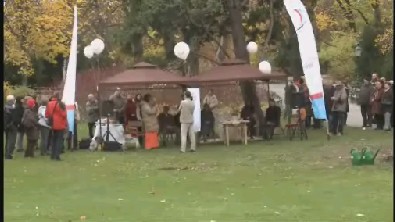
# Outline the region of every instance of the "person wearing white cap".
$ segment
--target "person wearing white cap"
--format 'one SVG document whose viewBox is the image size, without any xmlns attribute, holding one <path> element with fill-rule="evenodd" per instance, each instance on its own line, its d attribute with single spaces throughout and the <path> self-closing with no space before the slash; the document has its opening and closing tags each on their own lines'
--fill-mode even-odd
<svg viewBox="0 0 395 222">
<path fill-rule="evenodd" d="M 12 95 L 8 95 L 6 98 L 6 103 L 4 109 L 4 128 L 6 135 L 6 149 L 5 158 L 8 159 L 13 159 L 13 153 L 15 148 L 17 131 L 17 117 L 15 114 L 15 97 Z"/>
</svg>

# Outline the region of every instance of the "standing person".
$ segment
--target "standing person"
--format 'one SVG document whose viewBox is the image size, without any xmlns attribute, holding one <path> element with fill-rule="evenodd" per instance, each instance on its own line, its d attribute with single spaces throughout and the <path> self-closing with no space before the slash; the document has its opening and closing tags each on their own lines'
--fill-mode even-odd
<svg viewBox="0 0 395 222">
<path fill-rule="evenodd" d="M 134 99 L 134 102 L 136 106 L 136 114 L 137 120 L 141 121 L 142 119 L 141 110 L 142 96 L 141 94 L 137 94 Z M 141 144 L 142 145 L 144 141 L 144 138 L 141 136 L 138 137 L 139 144 Z M 141 132 L 142 130 L 142 128 L 140 127 L 138 127 L 138 131 Z"/>
<path fill-rule="evenodd" d="M 393 107 L 392 109 L 393 103 L 393 92 L 389 83 L 387 81 L 384 85 L 384 90 L 381 103 L 382 105 L 382 109 L 384 116 L 384 130 L 389 131 L 391 131 L 391 118 Z"/>
<path fill-rule="evenodd" d="M 337 135 L 340 136 L 343 134 L 344 120 L 346 109 L 346 104 L 347 96 L 344 85 L 339 81 L 335 84 L 335 89 L 334 94 L 332 98 L 333 103 L 332 110 L 332 133 Z"/>
<path fill-rule="evenodd" d="M 382 111 L 382 107 L 381 103 L 383 92 L 384 92 L 382 84 L 380 81 L 376 81 L 375 89 L 371 98 L 371 111 L 374 116 L 374 119 L 377 125 L 376 129 L 374 130 L 383 130 L 384 124 L 384 117 Z"/>
<path fill-rule="evenodd" d="M 195 152 L 196 150 L 195 145 L 196 147 L 195 140 L 195 132 L 193 131 L 193 127 L 194 119 L 193 115 L 195 108 L 195 104 L 192 100 L 192 96 L 190 91 L 185 91 L 184 94 L 184 100 L 182 100 L 180 105 L 179 108 L 180 115 L 181 131 L 181 152 L 185 153 L 186 149 L 187 137 L 189 135 L 191 143 L 191 152 Z"/>
<path fill-rule="evenodd" d="M 40 106 L 38 109 L 38 115 L 39 121 L 38 121 L 41 139 L 40 140 L 40 150 L 41 156 L 44 156 L 49 154 L 48 146 L 49 142 L 49 136 L 50 128 L 47 122 L 48 120 L 45 116 L 45 112 L 47 103 L 46 101 L 42 101 Z"/>
<path fill-rule="evenodd" d="M 112 101 L 114 105 L 114 110 L 113 108 L 115 118 L 119 123 L 120 124 L 124 125 L 125 124 L 124 115 L 124 111 L 126 102 L 124 98 L 121 95 L 121 89 L 119 88 L 117 88 L 114 94 L 115 95 L 110 96 L 110 101 Z"/>
<path fill-rule="evenodd" d="M 240 118 L 244 120 L 248 120 L 249 121 L 247 125 L 247 133 L 250 138 L 253 139 L 256 134 L 255 130 L 256 120 L 254 113 L 254 107 L 251 102 L 250 103 L 246 103 L 244 107 L 242 109 L 240 113 Z"/>
<path fill-rule="evenodd" d="M 218 104 L 218 101 L 216 95 L 214 94 L 212 89 L 211 88 L 208 92 L 208 93 L 205 97 L 203 101 L 203 104 L 205 104 L 209 105 L 209 108 L 213 111 L 216 107 L 217 109 Z M 186 90 L 185 92 L 187 92 Z"/>
<path fill-rule="evenodd" d="M 218 121 L 220 117 L 220 112 L 219 114 L 217 107 L 218 109 L 219 102 L 217 98 L 212 89 L 211 88 L 208 92 L 208 94 L 204 97 L 202 105 L 207 104 L 212 112 L 213 112 L 214 120 L 214 133 L 219 136 L 222 131 L 220 127 L 223 127 L 219 124 L 216 124 L 215 121 Z"/>
<path fill-rule="evenodd" d="M 377 81 L 379 81 L 379 78 L 377 73 L 373 73 L 371 76 L 371 82 L 370 80 L 371 85 L 375 86 Z"/>
<path fill-rule="evenodd" d="M 346 111 L 345 113 L 343 125 L 345 126 L 348 124 L 346 124 L 347 122 L 349 110 L 349 99 L 350 87 L 347 83 L 347 85 L 345 85 L 345 90 L 347 95 L 346 106 Z"/>
<path fill-rule="evenodd" d="M 333 103 L 332 98 L 334 94 L 334 86 L 330 83 L 332 82 L 327 82 L 326 84 L 325 82 L 323 89 L 324 87 L 324 100 L 326 112 L 328 123 L 330 124 L 332 113 L 331 111 Z"/>
<path fill-rule="evenodd" d="M 64 103 L 60 101 L 58 92 L 52 98 L 52 99 L 48 104 L 45 115 L 46 118 L 50 119 L 52 130 L 52 142 L 51 159 L 54 160 L 60 161 L 61 159 L 60 158 L 61 150 L 63 146 L 64 137 L 64 133 L 67 128 L 67 117 L 66 108 Z"/>
<path fill-rule="evenodd" d="M 363 126 L 364 128 L 370 126 L 371 126 L 371 118 L 372 120 L 370 107 L 370 99 L 373 89 L 373 88 L 370 83 L 367 79 L 364 79 L 363 85 L 362 85 L 360 89 L 359 94 L 358 102 L 361 108 L 361 112 L 363 120 Z"/>
<path fill-rule="evenodd" d="M 78 121 L 80 120 L 80 116 L 79 109 L 77 102 L 75 102 L 74 107 L 75 108 L 74 115 L 74 134 L 70 131 L 69 130 L 67 140 L 68 150 L 72 150 L 72 151 L 78 148 Z M 73 142 L 73 146 L 72 144 Z"/>
<path fill-rule="evenodd" d="M 302 78 L 298 80 L 299 88 L 303 94 L 303 103 L 306 110 L 306 127 L 309 128 L 311 127 L 311 120 L 313 115 L 312 112 L 312 105 L 309 96 L 309 90 L 304 80 L 305 79 L 303 75 Z"/>
<path fill-rule="evenodd" d="M 147 95 L 144 95 L 144 100 L 141 105 L 141 110 L 142 118 L 145 134 L 145 139 L 144 146 L 145 144 L 145 149 L 149 150 L 151 149 L 155 149 L 159 147 L 159 140 L 158 136 L 159 126 L 157 118 L 157 108 L 155 99 L 149 94 L 145 94 Z"/>
<path fill-rule="evenodd" d="M 27 141 L 27 147 L 25 151 L 24 157 L 34 157 L 34 154 L 35 148 L 37 144 L 39 135 L 38 128 L 38 120 L 34 111 L 36 103 L 34 99 L 28 99 L 26 102 L 27 106 L 24 112 L 22 123 L 24 127 L 26 133 Z"/>
<path fill-rule="evenodd" d="M 18 128 L 17 130 L 16 151 L 19 152 L 23 152 L 24 150 L 24 136 L 25 134 L 23 126 L 21 123 L 25 108 L 26 104 L 25 103 L 26 100 L 22 97 L 17 97 L 16 100 L 15 105 L 15 109 L 17 120 L 16 124 Z"/>
<path fill-rule="evenodd" d="M 132 95 L 128 95 L 127 98 L 127 100 L 125 108 L 125 114 L 124 112 L 125 118 L 125 125 L 130 121 L 136 121 L 138 120 L 137 115 L 137 106 L 134 100 Z"/>
<path fill-rule="evenodd" d="M 89 94 L 88 96 L 88 100 L 86 104 L 87 119 L 88 125 L 89 135 L 91 139 L 95 136 L 94 135 L 95 125 L 99 118 L 99 106 L 98 102 L 95 98 L 93 94 Z"/>
<path fill-rule="evenodd" d="M 18 121 L 18 117 L 16 112 L 15 111 L 15 97 L 12 95 L 8 95 L 6 98 L 6 103 L 4 109 L 4 129 L 6 136 L 6 145 L 5 143 L 6 150 L 5 155 L 5 159 L 13 159 L 13 154 L 15 147 L 17 135 Z"/>
</svg>

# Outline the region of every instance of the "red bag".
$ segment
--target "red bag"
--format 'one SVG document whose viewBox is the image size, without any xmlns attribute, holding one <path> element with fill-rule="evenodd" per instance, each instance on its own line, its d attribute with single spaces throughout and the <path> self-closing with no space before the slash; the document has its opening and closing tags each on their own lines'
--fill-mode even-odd
<svg viewBox="0 0 395 222">
<path fill-rule="evenodd" d="M 158 133 L 156 132 L 146 132 L 145 135 L 145 149 L 149 149 L 147 150 L 153 149 L 157 149 L 159 146 L 159 142 Z"/>
</svg>

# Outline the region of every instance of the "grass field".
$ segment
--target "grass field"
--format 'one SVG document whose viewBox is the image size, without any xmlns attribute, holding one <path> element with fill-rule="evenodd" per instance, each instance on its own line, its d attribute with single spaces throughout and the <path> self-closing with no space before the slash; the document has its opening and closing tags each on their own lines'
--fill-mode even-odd
<svg viewBox="0 0 395 222">
<path fill-rule="evenodd" d="M 346 135 L 334 138 L 328 142 L 323 131 L 309 131 L 309 141 L 292 141 L 277 136 L 272 142 L 255 142 L 247 146 L 235 144 L 227 148 L 222 145 L 206 145 L 198 147 L 198 152 L 181 154 L 176 147 L 150 151 L 143 150 L 114 153 L 79 151 L 64 154 L 62 162 L 55 162 L 43 157 L 24 159 L 22 153 L 15 154 L 15 160 L 5 161 L 4 172 L 4 213 L 6 222 L 28 221 L 35 222 L 52 222 L 57 221 L 70 222 L 81 221 L 104 222 L 112 221 L 127 222 L 153 222 L 157 221 L 184 222 L 257 222 L 268 221 L 333 222 L 388 222 L 393 221 L 393 172 L 392 163 L 385 162 L 380 155 L 376 165 L 371 167 L 350 167 L 349 152 L 351 148 L 360 148 L 365 145 L 382 148 L 384 153 L 388 153 L 392 148 L 392 134 L 388 133 L 355 129 L 346 129 Z"/>
</svg>

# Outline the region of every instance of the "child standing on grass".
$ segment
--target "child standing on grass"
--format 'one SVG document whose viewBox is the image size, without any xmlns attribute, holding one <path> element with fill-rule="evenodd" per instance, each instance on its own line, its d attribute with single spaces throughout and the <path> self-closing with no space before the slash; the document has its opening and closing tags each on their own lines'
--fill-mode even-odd
<svg viewBox="0 0 395 222">
<path fill-rule="evenodd" d="M 27 107 L 24 112 L 24 114 L 22 120 L 23 127 L 24 127 L 27 139 L 27 148 L 25 152 L 25 157 L 34 157 L 34 153 L 35 147 L 37 144 L 39 135 L 38 128 L 38 121 L 35 114 L 34 110 L 35 104 L 35 100 L 33 99 L 28 99 L 27 102 Z"/>
</svg>

